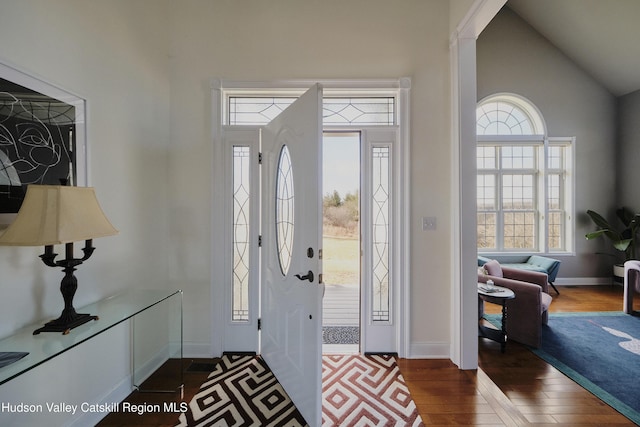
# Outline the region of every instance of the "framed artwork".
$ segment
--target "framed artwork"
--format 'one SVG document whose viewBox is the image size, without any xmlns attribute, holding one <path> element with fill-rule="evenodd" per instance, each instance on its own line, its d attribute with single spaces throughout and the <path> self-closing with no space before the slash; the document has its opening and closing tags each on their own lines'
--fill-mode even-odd
<svg viewBox="0 0 640 427">
<path fill-rule="evenodd" d="M 84 99 L 10 66 L 0 63 L 0 228 L 6 227 L 13 219 L 21 206 L 27 186 L 31 184 L 49 184 L 58 185 L 62 183 L 83 186 L 87 186 L 86 103 Z"/>
</svg>

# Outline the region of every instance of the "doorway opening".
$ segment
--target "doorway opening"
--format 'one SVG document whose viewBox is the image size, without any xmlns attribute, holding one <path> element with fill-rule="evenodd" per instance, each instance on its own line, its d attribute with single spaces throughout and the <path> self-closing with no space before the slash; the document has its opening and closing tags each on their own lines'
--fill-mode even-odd
<svg viewBox="0 0 640 427">
<path fill-rule="evenodd" d="M 355 199 L 358 210 L 354 228 L 346 235 L 338 235 L 332 227 L 326 225 L 328 239 L 323 243 L 314 232 L 317 247 L 322 249 L 322 260 L 317 269 L 324 276 L 312 282 L 322 283 L 323 305 L 331 307 L 331 291 L 341 288 L 351 290 L 349 316 L 332 317 L 325 311 L 325 326 L 343 326 L 328 332 L 338 332 L 340 337 L 353 336 L 348 352 L 408 354 L 409 294 L 409 212 L 404 201 L 408 199 L 408 105 L 409 79 L 394 81 L 341 82 L 324 82 L 322 97 L 322 131 L 320 146 L 312 149 L 321 158 L 322 136 L 326 136 L 326 159 L 350 160 L 346 163 L 326 160 L 324 176 L 327 181 L 332 178 L 341 185 L 318 182 L 310 169 L 301 173 L 297 194 L 322 202 L 323 195 L 338 195 L 333 199 L 342 205 Z M 269 273 L 263 268 L 266 250 L 272 250 L 277 240 L 269 236 L 275 229 L 263 223 L 266 212 L 274 213 L 267 205 L 273 199 L 264 195 L 276 186 L 275 174 L 263 175 L 263 167 L 276 164 L 277 158 L 265 145 L 266 127 L 305 91 L 295 82 L 280 86 L 257 89 L 254 83 L 228 87 L 222 81 L 213 90 L 216 121 L 213 140 L 222 142 L 216 146 L 216 190 L 232 203 L 214 203 L 214 235 L 220 243 L 219 257 L 214 257 L 213 265 L 221 271 L 223 285 L 214 300 L 217 307 L 213 338 L 215 352 L 232 351 L 262 351 L 266 321 L 261 286 Z M 350 287 L 332 277 L 332 262 L 343 260 L 352 259 Z M 346 239 L 354 249 L 348 257 L 334 256 L 331 243 L 345 243 Z M 312 215 L 319 220 L 294 227 L 297 233 L 319 228 L 322 214 L 319 209 Z M 299 264 L 292 273 L 299 280 L 308 280 L 307 267 Z M 351 171 L 353 185 L 342 187 L 348 180 L 342 177 L 341 170 Z M 312 217 L 301 213 L 308 204 L 304 203 L 296 211 L 300 221 Z M 318 166 L 311 150 L 295 151 L 300 155 L 311 154 L 309 161 Z M 321 334 L 323 325 L 316 323 L 315 335 Z M 316 186 L 311 192 L 306 186 L 315 181 Z M 336 298 L 337 302 L 343 304 L 346 298 Z M 282 272 L 274 271 L 274 277 L 280 277 Z M 324 347 L 326 353 L 338 351 Z M 314 343 L 320 347 L 323 341 L 319 339 Z M 339 154 L 331 157 L 331 148 Z"/>
<path fill-rule="evenodd" d="M 323 180 L 322 184 L 323 204 L 323 280 L 325 284 L 325 295 L 323 301 L 323 323 L 322 327 L 323 345 L 323 354 L 351 354 L 360 352 L 361 332 L 360 321 L 361 273 L 360 191 L 361 177 L 361 132 L 324 132 L 323 137 Z"/>
</svg>

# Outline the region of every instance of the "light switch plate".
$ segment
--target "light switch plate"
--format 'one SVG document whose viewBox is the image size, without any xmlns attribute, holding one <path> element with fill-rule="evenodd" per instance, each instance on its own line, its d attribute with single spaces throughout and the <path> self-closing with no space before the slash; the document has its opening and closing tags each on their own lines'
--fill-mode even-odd
<svg viewBox="0 0 640 427">
<path fill-rule="evenodd" d="M 423 231 L 431 230 L 435 230 L 437 227 L 437 221 L 436 217 L 430 216 L 428 217 L 423 217 L 422 220 L 422 227 Z"/>
</svg>

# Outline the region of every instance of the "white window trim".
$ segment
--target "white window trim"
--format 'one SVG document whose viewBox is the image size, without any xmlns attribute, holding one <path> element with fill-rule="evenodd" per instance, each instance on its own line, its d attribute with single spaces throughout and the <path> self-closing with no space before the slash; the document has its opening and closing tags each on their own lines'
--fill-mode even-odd
<svg viewBox="0 0 640 427">
<path fill-rule="evenodd" d="M 476 135 L 477 145 L 514 145 L 521 144 L 541 146 L 540 153 L 537 157 L 537 175 L 536 196 L 538 216 L 536 223 L 536 234 L 538 239 L 536 253 L 554 255 L 569 255 L 574 254 L 575 242 L 575 235 L 573 223 L 575 200 L 575 180 L 573 176 L 575 169 L 575 137 L 548 137 L 546 123 L 541 112 L 535 104 L 528 99 L 518 94 L 504 92 L 492 94 L 484 98 L 477 103 L 476 110 L 484 104 L 503 101 L 520 109 L 529 120 L 532 128 L 536 133 L 532 135 Z M 548 204 L 548 148 L 552 145 L 567 145 L 571 147 L 570 154 L 570 159 L 565 159 L 565 184 L 564 191 L 571 194 L 563 199 L 566 214 L 563 239 L 565 247 L 561 250 L 550 250 L 548 235 L 548 220 L 549 215 Z M 499 233 L 496 249 L 478 250 L 485 255 L 517 254 L 531 253 L 531 251 L 504 249 L 503 244 L 503 234 Z M 500 226 L 497 220 L 496 228 Z M 496 182 L 497 187 L 501 184 Z"/>
<path fill-rule="evenodd" d="M 233 192 L 233 180 L 232 176 L 233 162 L 228 161 L 232 159 L 234 146 L 247 146 L 250 150 L 250 162 L 257 166 L 259 149 L 259 129 L 222 129 L 226 136 L 220 140 L 224 142 L 222 149 L 224 158 L 224 190 L 222 199 L 224 203 L 214 203 L 214 207 L 220 205 L 218 210 L 223 216 L 225 225 L 233 223 Z M 233 320 L 233 290 L 231 286 L 225 286 L 222 290 L 223 300 L 231 302 L 219 308 L 224 317 L 224 342 L 238 351 L 253 351 L 258 346 L 257 325 L 259 314 L 258 309 L 259 305 L 255 297 L 249 300 L 249 318 L 245 321 Z M 252 189 L 249 199 L 250 207 L 248 214 L 253 218 L 258 217 L 261 193 L 258 169 L 253 167 L 250 171 L 250 185 Z M 218 258 L 223 258 L 225 267 L 233 264 L 233 230 L 225 230 L 225 234 L 222 240 L 223 255 Z M 260 231 L 258 222 L 257 226 L 250 227 L 250 235 L 249 258 L 257 261 L 259 248 L 257 244 Z M 254 267 L 255 261 L 250 261 L 252 267 L 249 272 L 249 294 L 255 293 L 257 289 L 259 269 Z M 233 268 L 226 268 L 222 270 L 215 270 L 219 273 L 211 277 L 228 285 L 233 282 Z M 249 346 L 244 349 L 240 344 Z"/>
<path fill-rule="evenodd" d="M 564 190 L 570 192 L 569 197 L 564 197 L 563 199 L 565 206 L 564 211 L 567 218 L 565 218 L 565 228 L 564 232 L 565 246 L 564 251 L 552 251 L 546 246 L 545 253 L 552 255 L 575 255 L 575 242 L 576 238 L 574 218 L 575 214 L 576 181 L 575 177 L 576 165 L 575 147 L 576 137 L 548 137 L 546 146 L 569 146 L 568 157 L 564 159 L 564 171 L 565 175 Z M 545 179 L 545 192 L 548 183 Z M 548 159 L 545 152 L 545 162 Z M 548 218 L 548 212 L 545 212 Z"/>
<path fill-rule="evenodd" d="M 478 102 L 477 107 L 478 108 L 486 104 L 494 102 L 502 102 L 510 104 L 520 109 L 527 117 L 532 127 L 536 134 L 545 135 L 547 134 L 546 128 L 547 129 L 544 117 L 535 104 L 526 98 L 520 95 L 512 93 L 495 93 L 484 98 Z"/>
<path fill-rule="evenodd" d="M 530 170 L 536 173 L 538 182 L 535 189 L 538 193 L 536 197 L 539 215 L 536 234 L 538 238 L 536 253 L 543 255 L 570 255 L 575 253 L 575 236 L 573 223 L 575 202 L 575 180 L 572 173 L 575 169 L 575 157 L 574 153 L 575 137 L 545 137 L 541 135 L 527 135 L 523 136 L 515 135 L 485 135 L 477 137 L 477 145 L 492 146 L 524 144 L 538 146 L 541 154 L 537 156 L 537 170 Z M 548 238 L 548 205 L 547 201 L 548 189 L 547 177 L 549 173 L 547 152 L 549 146 L 570 146 L 569 159 L 565 159 L 565 192 L 570 192 L 570 196 L 563 199 L 565 206 L 564 210 L 566 215 L 563 239 L 565 243 L 565 250 L 550 250 Z M 498 248 L 484 250 L 478 249 L 483 255 L 494 256 L 508 254 L 512 255 L 523 254 L 530 254 L 533 250 L 503 249 L 503 236 L 499 234 L 497 238 Z M 500 185 L 501 171 L 496 176 L 496 186 Z M 500 222 L 497 217 L 497 227 L 500 227 Z"/>
</svg>

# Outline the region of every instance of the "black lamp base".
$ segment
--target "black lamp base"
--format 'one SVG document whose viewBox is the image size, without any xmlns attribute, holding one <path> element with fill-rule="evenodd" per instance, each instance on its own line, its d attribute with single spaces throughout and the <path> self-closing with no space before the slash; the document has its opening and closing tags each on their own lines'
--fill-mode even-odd
<svg viewBox="0 0 640 427">
<path fill-rule="evenodd" d="M 92 240 L 87 240 L 83 249 L 84 254 L 83 258 L 79 259 L 74 258 L 73 247 L 73 242 L 66 243 L 66 260 L 55 261 L 57 254 L 53 253 L 53 245 L 45 246 L 45 253 L 40 256 L 45 264 L 52 267 L 62 267 L 65 274 L 61 282 L 60 290 L 64 300 L 65 306 L 60 317 L 47 323 L 42 327 L 33 332 L 33 336 L 43 332 L 61 332 L 66 336 L 71 330 L 92 320 L 98 320 L 98 316 L 87 314 L 80 314 L 76 312 L 73 306 L 73 298 L 78 287 L 77 279 L 73 273 L 76 269 L 75 267 L 81 264 L 91 256 L 95 248 L 92 245 Z"/>
<path fill-rule="evenodd" d="M 32 335 L 36 335 L 42 332 L 62 332 L 63 335 L 67 335 L 71 330 L 88 322 L 94 320 L 99 320 L 98 316 L 88 314 L 84 314 L 76 313 L 76 318 L 72 320 L 64 319 L 61 317 L 46 323 L 44 326 L 34 331 Z"/>
</svg>

